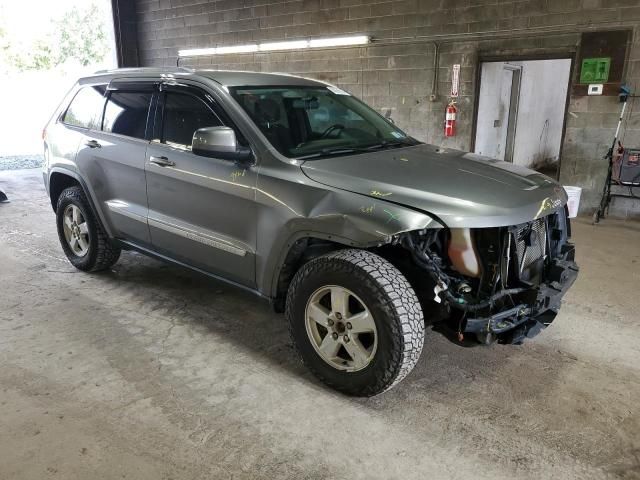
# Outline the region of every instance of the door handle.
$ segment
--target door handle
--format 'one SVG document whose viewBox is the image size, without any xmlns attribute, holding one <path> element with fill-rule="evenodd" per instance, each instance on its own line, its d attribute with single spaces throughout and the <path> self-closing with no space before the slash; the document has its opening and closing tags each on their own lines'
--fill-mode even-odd
<svg viewBox="0 0 640 480">
<path fill-rule="evenodd" d="M 175 162 L 169 160 L 167 157 L 163 156 L 157 157 L 159 156 L 150 156 L 149 159 L 150 163 L 152 163 L 162 167 L 173 166 L 175 166 Z"/>
<path fill-rule="evenodd" d="M 90 148 L 101 148 L 101 144 L 96 140 L 94 139 L 93 139 L 86 141 L 84 144 Z"/>
</svg>

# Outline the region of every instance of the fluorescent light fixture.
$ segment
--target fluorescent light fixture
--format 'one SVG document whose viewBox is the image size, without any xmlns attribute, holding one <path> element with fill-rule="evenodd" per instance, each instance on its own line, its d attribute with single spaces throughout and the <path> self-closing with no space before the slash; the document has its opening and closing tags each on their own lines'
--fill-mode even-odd
<svg viewBox="0 0 640 480">
<path fill-rule="evenodd" d="M 178 55 L 179 57 L 196 56 L 203 56 L 221 54 L 247 53 L 256 52 L 258 51 L 258 44 L 250 44 L 248 45 L 226 46 L 222 47 L 204 48 L 197 49 L 179 50 Z"/>
<path fill-rule="evenodd" d="M 216 48 L 202 48 L 198 49 L 178 50 L 178 57 L 189 56 L 201 56 L 212 55 L 216 54 Z"/>
<path fill-rule="evenodd" d="M 223 47 L 216 47 L 216 54 L 224 54 L 243 53 L 247 53 L 254 52 L 258 51 L 258 44 L 250 44 L 248 45 L 229 46 Z"/>
<path fill-rule="evenodd" d="M 369 43 L 370 39 L 368 36 L 351 36 L 347 37 L 328 38 L 320 39 L 314 39 L 309 41 L 309 48 L 318 48 L 339 46 L 343 46 L 360 45 Z"/>
<path fill-rule="evenodd" d="M 290 41 L 267 43 L 262 43 L 258 46 L 260 51 L 270 51 L 285 50 L 304 49 L 309 47 L 309 43 L 306 39 L 301 41 Z"/>
<path fill-rule="evenodd" d="M 316 39 L 310 40 L 300 40 L 241 45 L 206 48 L 179 50 L 178 57 L 201 56 L 241 53 L 250 53 L 260 51 L 271 51 L 298 50 L 310 48 L 321 48 L 347 46 L 362 45 L 370 43 L 370 37 L 365 35 L 355 36 Z"/>
</svg>

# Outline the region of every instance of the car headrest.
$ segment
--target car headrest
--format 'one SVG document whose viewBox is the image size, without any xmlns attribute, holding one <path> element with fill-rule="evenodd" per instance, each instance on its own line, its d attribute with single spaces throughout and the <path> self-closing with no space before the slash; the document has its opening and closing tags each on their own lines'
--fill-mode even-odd
<svg viewBox="0 0 640 480">
<path fill-rule="evenodd" d="M 255 115 L 259 122 L 264 123 L 273 123 L 277 122 L 280 118 L 280 112 L 281 114 L 280 105 L 274 100 L 269 98 L 261 99 L 255 103 Z"/>
</svg>

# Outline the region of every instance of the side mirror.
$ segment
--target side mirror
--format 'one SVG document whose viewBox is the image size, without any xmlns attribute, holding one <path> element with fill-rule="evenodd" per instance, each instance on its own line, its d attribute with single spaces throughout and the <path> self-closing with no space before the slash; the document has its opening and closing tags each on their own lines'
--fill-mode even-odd
<svg viewBox="0 0 640 480">
<path fill-rule="evenodd" d="M 249 164 L 253 158 L 253 154 L 250 148 L 238 145 L 235 132 L 232 128 L 224 126 L 217 126 L 200 128 L 194 133 L 192 141 L 192 152 L 197 155 L 206 157 L 232 160 L 242 164 Z"/>
</svg>

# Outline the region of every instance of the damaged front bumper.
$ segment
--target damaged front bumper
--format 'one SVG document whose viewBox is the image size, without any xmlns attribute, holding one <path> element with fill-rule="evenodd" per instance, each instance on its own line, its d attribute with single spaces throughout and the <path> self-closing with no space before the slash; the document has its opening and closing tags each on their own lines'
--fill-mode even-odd
<svg viewBox="0 0 640 480">
<path fill-rule="evenodd" d="M 572 259 L 574 255 L 564 255 L 563 258 L 555 259 L 549 266 L 546 281 L 537 285 L 517 296 L 516 306 L 499 311 L 487 317 L 467 319 L 464 332 L 476 334 L 477 338 L 484 343 L 490 343 L 495 340 L 507 344 L 520 344 L 527 338 L 532 338 L 553 322 L 559 310 L 562 298 L 575 281 L 577 277 L 579 269 L 576 263 Z"/>
<path fill-rule="evenodd" d="M 431 231 L 410 233 L 401 238 L 401 245 L 410 252 L 414 264 L 427 273 L 433 283 L 434 301 L 446 305 L 448 314 L 441 322 L 442 330 L 457 333 L 457 342 L 462 342 L 467 335 L 484 344 L 494 343 L 517 344 L 536 335 L 554 320 L 560 308 L 562 298 L 576 280 L 579 269 L 575 261 L 575 246 L 569 242 L 571 231 L 566 206 L 553 213 L 519 225 L 471 230 L 472 243 L 470 248 L 456 244 L 454 249 L 448 231 Z M 481 272 L 478 276 L 472 271 L 461 273 L 467 266 L 460 252 L 477 259 Z"/>
</svg>

